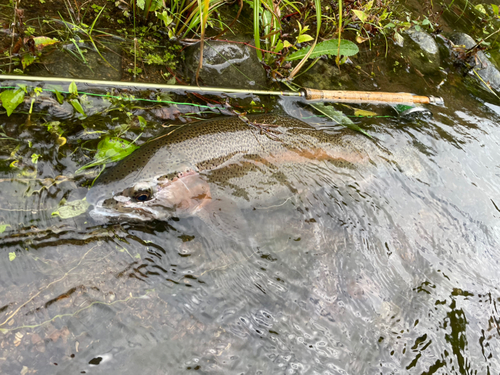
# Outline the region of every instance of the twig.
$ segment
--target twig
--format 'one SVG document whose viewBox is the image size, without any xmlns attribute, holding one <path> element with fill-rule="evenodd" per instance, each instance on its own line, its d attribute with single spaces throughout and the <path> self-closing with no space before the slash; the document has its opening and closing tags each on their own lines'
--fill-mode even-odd
<svg viewBox="0 0 500 375">
<path fill-rule="evenodd" d="M 3 326 L 7 323 L 25 306 L 44 291 L 45 290 L 46 290 L 52 285 L 62 280 L 78 267 L 87 255 L 99 245 L 95 245 L 86 252 L 75 267 L 72 268 L 68 271 L 61 277 L 58 279 L 51 282 L 34 295 L 20 306 L 12 313 L 10 314 L 4 322 L 0 323 L 0 327 L 2 327 Z M 2 329 L 0 328 L 0 332 Z"/>
<path fill-rule="evenodd" d="M 12 66 L 12 53 L 14 46 L 15 33 L 16 25 L 17 20 L 16 20 L 18 5 L 18 0 L 15 1 L 14 16 L 14 21 L 12 25 L 12 38 L 10 51 L 9 73 L 11 72 Z"/>
</svg>

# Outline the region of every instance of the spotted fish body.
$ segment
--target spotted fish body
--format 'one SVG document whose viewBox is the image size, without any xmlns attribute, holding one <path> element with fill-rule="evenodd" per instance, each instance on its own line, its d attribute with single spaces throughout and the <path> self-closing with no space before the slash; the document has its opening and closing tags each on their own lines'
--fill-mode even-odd
<svg viewBox="0 0 500 375">
<path fill-rule="evenodd" d="M 225 196 L 229 196 L 234 200 L 256 205 L 284 192 L 294 193 L 297 181 L 304 177 L 300 174 L 313 163 L 330 162 L 341 168 L 350 167 L 367 158 L 365 149 L 369 141 L 347 130 L 333 135 L 317 129 L 299 120 L 284 116 L 266 114 L 247 116 L 250 121 L 260 125 L 255 128 L 236 117 L 216 118 L 183 126 L 173 132 L 150 141 L 101 175 L 87 195 L 88 202 L 94 205 L 94 214 L 106 217 L 131 218 L 142 220 L 167 219 L 172 216 L 189 215 L 204 211 Z M 136 193 L 145 187 L 147 194 Z M 188 172 L 183 176 L 178 174 L 183 172 Z"/>
</svg>

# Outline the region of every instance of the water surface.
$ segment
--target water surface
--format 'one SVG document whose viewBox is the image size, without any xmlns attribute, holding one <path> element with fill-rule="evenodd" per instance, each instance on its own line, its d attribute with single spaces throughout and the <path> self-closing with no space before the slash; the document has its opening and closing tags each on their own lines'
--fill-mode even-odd
<svg viewBox="0 0 500 375">
<path fill-rule="evenodd" d="M 32 127 L 26 125 L 27 114 L 0 117 L 0 125 L 14 140 L 2 140 L 0 155 L 1 212 L 3 222 L 8 225 L 0 240 L 0 321 L 1 373 L 20 373 L 25 368 L 38 374 L 179 374 L 197 372 L 207 374 L 482 374 L 499 372 L 499 268 L 500 252 L 499 137 L 500 103 L 488 93 L 473 94 L 459 81 L 428 94 L 442 95 L 447 107 L 431 107 L 433 117 L 406 122 L 396 116 L 354 120 L 373 136 L 372 163 L 348 170 L 322 161 L 293 177 L 300 193 L 261 209 L 241 209 L 248 225 L 241 237 L 220 236 L 197 217 L 173 219 L 166 222 L 98 224 L 87 214 L 66 220 L 51 215 L 62 199 L 72 200 L 84 198 L 91 176 L 73 174 L 86 162 L 100 135 L 83 129 L 105 130 L 127 121 L 124 112 L 99 113 L 83 121 L 73 115 L 62 121 L 61 115 L 41 110 Z M 316 125 L 338 127 L 314 116 L 298 102 L 288 100 L 268 105 Z M 64 123 L 68 145 L 59 148 L 41 123 L 58 119 Z M 131 109 L 156 126 L 145 131 L 138 143 L 159 132 L 161 123 L 154 111 Z M 397 114 L 387 107 L 368 107 L 382 114 Z M 425 93 L 426 87 L 406 87 L 406 91 Z M 132 128 L 125 136 L 132 139 L 142 131 Z M 32 153 L 42 155 L 36 165 L 32 163 Z M 181 105 L 180 112 L 194 111 Z"/>
</svg>

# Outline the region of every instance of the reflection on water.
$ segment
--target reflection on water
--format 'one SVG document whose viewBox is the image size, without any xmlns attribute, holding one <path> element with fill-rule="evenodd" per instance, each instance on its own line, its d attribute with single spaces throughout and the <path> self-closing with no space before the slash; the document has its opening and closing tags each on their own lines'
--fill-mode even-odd
<svg viewBox="0 0 500 375">
<path fill-rule="evenodd" d="M 246 206 L 241 211 L 249 225 L 243 237 L 253 239 L 250 243 L 218 234 L 196 216 L 163 222 L 96 225 L 88 215 L 64 220 L 50 215 L 62 199 L 73 200 L 85 197 L 85 176 L 45 185 L 40 181 L 60 175 L 68 176 L 86 162 L 76 140 L 81 134 L 77 124 L 68 135 L 68 149 L 49 150 L 50 140 L 34 129 L 15 129 L 14 122 L 23 123 L 21 116 L 1 119 L 5 128 L 39 137 L 40 143 L 18 149 L 20 164 L 17 171 L 9 166 L 14 144 L 2 140 L 2 221 L 9 225 L 2 234 L 0 264 L 1 373 L 71 374 L 175 374 L 191 372 L 241 374 L 390 374 L 499 373 L 499 341 L 499 229 L 500 207 L 499 182 L 500 139 L 497 129 L 500 113 L 499 106 L 469 98 L 470 104 L 443 95 L 448 108 L 431 108 L 435 117 L 404 124 L 393 118 L 362 120 L 371 124 L 370 133 L 378 139 L 371 164 L 353 170 L 322 162 L 300 170 L 294 180 L 300 193 L 256 210 Z M 32 176 L 21 177 L 18 173 L 35 152 L 43 154 Z M 291 101 L 282 104 L 296 116 L 307 115 Z M 112 124 L 112 115 L 99 118 L 103 124 Z"/>
</svg>

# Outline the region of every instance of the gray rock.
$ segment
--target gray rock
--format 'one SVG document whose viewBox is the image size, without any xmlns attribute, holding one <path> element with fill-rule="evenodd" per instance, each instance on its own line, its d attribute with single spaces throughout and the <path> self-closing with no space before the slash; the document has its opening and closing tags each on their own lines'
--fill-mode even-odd
<svg viewBox="0 0 500 375">
<path fill-rule="evenodd" d="M 199 75 L 200 84 L 216 87 L 233 88 L 262 89 L 267 87 L 267 82 L 266 73 L 263 66 L 259 62 L 255 49 L 243 44 L 209 41 L 204 44 L 203 65 Z M 194 83 L 199 62 L 200 46 L 198 44 L 189 48 L 186 53 L 186 75 Z"/>
<path fill-rule="evenodd" d="M 482 51 L 478 51 L 466 61 L 475 71 L 470 70 L 470 74 L 480 81 L 475 74 L 474 71 L 480 76 L 482 80 L 490 85 L 492 89 L 500 92 L 500 72 L 490 60 L 486 56 Z M 467 49 L 473 48 L 476 44 L 473 38 L 464 33 L 455 33 L 448 38 L 457 46 L 463 46 Z"/>
<path fill-rule="evenodd" d="M 416 30 L 413 28 L 407 31 L 408 36 L 410 39 L 405 45 L 405 51 L 402 53 L 408 57 L 412 66 L 420 71 L 421 73 L 428 74 L 436 72 L 439 68 L 440 62 L 439 50 L 436 42 L 432 36 L 425 32 Z"/>
<path fill-rule="evenodd" d="M 428 53 L 433 55 L 438 53 L 438 47 L 435 40 L 431 35 L 427 33 L 422 31 L 418 31 L 414 29 L 410 29 L 408 32 L 409 37 L 416 43 L 420 46 L 419 47 Z"/>
</svg>

